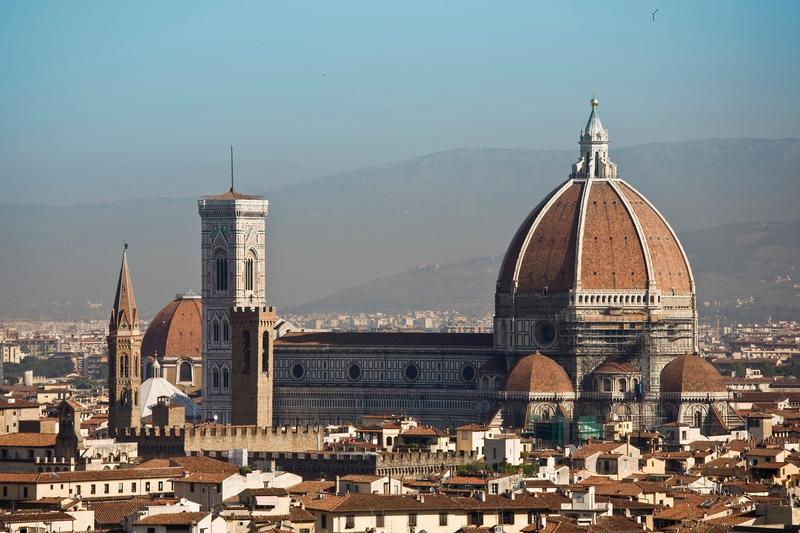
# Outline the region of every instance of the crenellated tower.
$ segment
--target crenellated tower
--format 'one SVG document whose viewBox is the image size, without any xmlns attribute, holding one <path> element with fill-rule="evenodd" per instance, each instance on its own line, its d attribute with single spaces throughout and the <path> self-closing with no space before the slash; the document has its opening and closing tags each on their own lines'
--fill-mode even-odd
<svg viewBox="0 0 800 533">
<path fill-rule="evenodd" d="M 232 399 L 231 421 L 232 425 L 252 425 L 260 427 L 272 426 L 273 386 L 273 341 L 272 332 L 275 324 L 276 316 L 273 307 L 237 307 L 232 309 L 231 317 L 233 338 L 232 379 L 231 399 Z"/>
<path fill-rule="evenodd" d="M 109 373 L 108 377 L 110 410 L 109 415 L 109 426 L 113 430 L 130 427 L 137 427 L 141 426 L 139 399 L 141 381 L 140 374 L 140 360 L 142 336 L 139 329 L 139 319 L 127 258 L 127 244 L 125 244 L 120 273 L 109 325 L 108 350 Z"/>
</svg>

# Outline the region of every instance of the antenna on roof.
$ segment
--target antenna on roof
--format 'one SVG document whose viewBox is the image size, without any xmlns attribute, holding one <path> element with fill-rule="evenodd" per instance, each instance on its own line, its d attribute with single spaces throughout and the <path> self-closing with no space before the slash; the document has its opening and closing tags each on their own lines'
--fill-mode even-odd
<svg viewBox="0 0 800 533">
<path fill-rule="evenodd" d="M 126 252 L 128 248 L 128 244 L 126 240 L 124 238 L 123 241 L 124 249 Z"/>
<path fill-rule="evenodd" d="M 230 149 L 230 156 L 231 176 L 231 186 L 230 191 L 234 193 L 234 180 L 233 159 L 233 148 L 231 144 Z"/>
</svg>

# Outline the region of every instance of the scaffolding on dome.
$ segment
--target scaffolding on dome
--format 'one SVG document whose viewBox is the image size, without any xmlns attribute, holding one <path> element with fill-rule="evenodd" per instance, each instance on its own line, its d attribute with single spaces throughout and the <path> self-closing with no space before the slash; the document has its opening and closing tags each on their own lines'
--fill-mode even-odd
<svg viewBox="0 0 800 533">
<path fill-rule="evenodd" d="M 685 319 L 672 319 L 658 322 L 648 321 L 631 321 L 623 315 L 616 321 L 612 315 L 605 321 L 573 321 L 561 319 L 557 320 L 559 337 L 562 345 L 583 355 L 604 355 L 611 354 L 637 356 L 647 344 L 654 353 L 681 354 L 692 351 L 694 346 L 693 320 L 689 318 Z"/>
</svg>

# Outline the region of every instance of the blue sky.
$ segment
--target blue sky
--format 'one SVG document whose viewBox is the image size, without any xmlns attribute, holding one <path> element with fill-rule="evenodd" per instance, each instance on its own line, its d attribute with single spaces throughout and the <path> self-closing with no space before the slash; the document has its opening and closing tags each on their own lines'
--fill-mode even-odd
<svg viewBox="0 0 800 533">
<path fill-rule="evenodd" d="M 464 146 L 574 149 L 594 90 L 601 102 L 601 115 L 615 145 L 739 136 L 778 138 L 800 136 L 799 2 L 453 2 L 296 2 L 283 0 L 270 2 L 0 2 L 0 203 L 71 203 L 155 196 L 196 196 L 224 189 L 228 174 L 228 144 L 235 145 L 239 188 L 256 191 L 368 165 Z"/>
</svg>

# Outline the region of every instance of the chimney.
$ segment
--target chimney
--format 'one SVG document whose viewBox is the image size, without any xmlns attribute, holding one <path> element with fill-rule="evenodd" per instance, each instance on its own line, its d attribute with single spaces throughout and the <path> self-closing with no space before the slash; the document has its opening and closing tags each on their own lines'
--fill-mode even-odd
<svg viewBox="0 0 800 533">
<path fill-rule="evenodd" d="M 338 474 L 335 479 L 335 494 L 338 495 L 340 494 L 340 477 Z"/>
<path fill-rule="evenodd" d="M 487 496 L 485 491 L 478 491 L 477 493 L 477 497 L 479 501 L 484 502 L 486 501 L 486 496 Z"/>
</svg>

